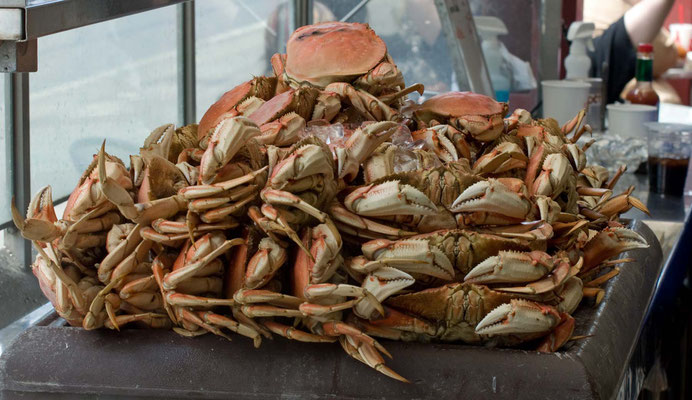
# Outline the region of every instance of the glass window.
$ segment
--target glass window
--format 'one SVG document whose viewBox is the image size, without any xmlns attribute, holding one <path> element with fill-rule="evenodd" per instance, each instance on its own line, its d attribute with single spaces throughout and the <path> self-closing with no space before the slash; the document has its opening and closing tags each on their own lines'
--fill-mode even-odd
<svg viewBox="0 0 692 400">
<path fill-rule="evenodd" d="M 453 70 L 452 61 L 435 2 L 427 0 L 372 0 L 355 12 L 356 7 L 361 5 L 361 0 L 314 0 L 315 13 L 319 13 L 318 9 L 327 8 L 337 20 L 346 19 L 350 22 L 367 22 L 385 42 L 389 53 L 401 71 L 407 84 L 424 83 L 426 91 L 431 93 L 459 90 Z M 530 63 L 537 71 L 539 48 L 539 30 L 538 17 L 539 1 L 535 0 L 508 2 L 504 0 L 470 0 L 473 16 L 483 15 L 499 17 L 506 24 L 509 34 L 499 37 L 509 52 Z M 531 109 L 535 104 L 536 90 L 526 93 L 513 93 L 511 99 L 513 106 Z"/>
<path fill-rule="evenodd" d="M 275 53 L 285 51 L 285 43 L 292 30 L 292 8 L 289 1 L 263 0 L 250 1 L 246 0 L 207 0 L 195 2 L 196 36 L 197 120 L 225 92 L 254 76 L 271 74 L 270 57 Z"/>
<path fill-rule="evenodd" d="M 426 91 L 439 92 L 452 90 L 453 69 L 447 46 L 434 1 L 404 0 L 372 0 L 348 18 L 348 22 L 367 22 L 386 43 L 388 52 L 403 74 L 407 84 L 420 83 L 425 85 Z M 341 19 L 348 15 L 360 1 L 352 0 L 315 0 L 315 7 L 325 6 L 331 10 L 337 19 Z"/>
<path fill-rule="evenodd" d="M 177 31 L 175 6 L 160 9 L 45 37 L 39 40 L 39 61 L 38 72 L 31 74 L 30 88 L 31 170 L 32 193 L 46 185 L 52 185 L 54 200 L 67 196 L 75 186 L 80 176 L 91 161 L 91 156 L 97 153 L 103 139 L 107 139 L 107 151 L 118 156 L 129 166 L 128 154 L 136 153 L 145 137 L 156 127 L 166 123 L 178 123 Z"/>
</svg>

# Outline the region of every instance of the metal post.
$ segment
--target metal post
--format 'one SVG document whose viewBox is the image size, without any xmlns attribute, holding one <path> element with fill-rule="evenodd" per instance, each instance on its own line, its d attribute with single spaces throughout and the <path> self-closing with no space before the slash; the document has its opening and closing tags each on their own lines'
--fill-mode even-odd
<svg viewBox="0 0 692 400">
<path fill-rule="evenodd" d="M 11 153 L 12 192 L 15 203 L 19 209 L 25 211 L 28 206 L 31 196 L 30 171 L 29 97 L 29 73 L 9 73 L 5 75 L 6 83 L 5 97 L 6 111 L 6 127 L 7 137 L 11 143 Z M 11 253 L 15 255 L 20 265 L 29 265 L 31 261 L 31 243 L 21 237 L 20 233 L 13 227 L 6 231 L 6 244 Z"/>
<path fill-rule="evenodd" d="M 367 5 L 367 3 L 371 0 L 363 0 L 358 4 L 350 11 L 339 20 L 342 22 L 347 22 L 354 15 L 363 7 Z"/>
<path fill-rule="evenodd" d="M 435 3 L 451 56 L 458 84 L 461 90 L 468 89 L 474 92 L 494 97 L 495 95 L 482 51 L 468 0 L 435 0 Z"/>
<path fill-rule="evenodd" d="M 183 125 L 191 124 L 197 122 L 196 113 L 196 91 L 195 52 L 195 22 L 194 1 L 190 1 L 178 5 L 177 19 L 178 31 L 178 73 L 179 113 Z"/>
<path fill-rule="evenodd" d="M 303 26 L 312 24 L 312 0 L 293 0 L 294 16 L 294 29 Z"/>
<path fill-rule="evenodd" d="M 540 7 L 540 64 L 538 74 L 539 80 L 559 79 L 559 74 L 558 65 L 560 44 L 562 39 L 562 2 L 551 0 L 541 0 Z M 539 84 L 539 90 L 541 89 Z"/>
</svg>

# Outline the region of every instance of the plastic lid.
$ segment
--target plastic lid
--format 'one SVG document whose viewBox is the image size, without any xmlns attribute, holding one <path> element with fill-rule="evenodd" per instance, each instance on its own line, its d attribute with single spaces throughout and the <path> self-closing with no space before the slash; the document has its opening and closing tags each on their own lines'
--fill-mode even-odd
<svg viewBox="0 0 692 400">
<path fill-rule="evenodd" d="M 640 43 L 637 50 L 638 52 L 649 53 L 653 52 L 653 45 L 649 43 Z"/>
</svg>

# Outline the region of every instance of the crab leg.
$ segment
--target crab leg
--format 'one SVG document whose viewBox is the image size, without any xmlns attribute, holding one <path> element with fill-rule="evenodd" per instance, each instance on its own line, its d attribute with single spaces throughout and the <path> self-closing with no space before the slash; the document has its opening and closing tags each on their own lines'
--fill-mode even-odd
<svg viewBox="0 0 692 400">
<path fill-rule="evenodd" d="M 112 271 L 109 275 L 104 275 L 104 279 L 101 281 L 108 283 L 112 281 L 118 281 L 133 272 L 139 264 L 147 260 L 153 242 L 147 240 L 143 240 L 135 247 L 134 251 L 122 260 Z"/>
<path fill-rule="evenodd" d="M 228 251 L 232 247 L 244 243 L 243 239 L 237 239 L 227 240 L 200 259 L 174 271 L 166 275 L 163 281 L 163 287 L 167 290 L 175 289 L 179 283 L 196 274 L 203 268 L 218 257 Z"/>
<path fill-rule="evenodd" d="M 623 228 L 606 228 L 601 231 L 588 242 L 584 248 L 584 265 L 581 271 L 582 274 L 587 272 L 602 262 L 609 258 L 628 250 L 648 248 L 646 240 L 637 233 L 631 230 Z"/>
<path fill-rule="evenodd" d="M 350 308 L 361 301 L 366 299 L 380 314 L 384 314 L 384 310 L 379 300 L 366 289 L 361 287 L 345 284 L 338 284 L 325 283 L 321 284 L 315 284 L 307 286 L 304 290 L 304 294 L 308 300 L 313 300 L 321 298 L 340 297 L 346 296 L 349 297 L 356 297 L 356 299 L 341 303 L 325 305 L 310 303 L 305 303 L 301 304 L 299 309 L 306 315 L 323 315 Z"/>
<path fill-rule="evenodd" d="M 312 334 L 271 320 L 263 320 L 261 323 L 272 332 L 276 334 L 291 340 L 296 340 L 301 342 L 316 343 L 332 343 L 337 341 L 337 337 Z"/>
<path fill-rule="evenodd" d="M 253 339 L 254 348 L 260 348 L 262 336 L 257 331 L 250 327 L 245 325 L 225 316 L 210 312 L 203 312 L 201 311 L 197 313 L 205 323 L 225 328 L 248 338 Z"/>
<path fill-rule="evenodd" d="M 392 378 L 405 383 L 411 383 L 406 379 L 385 365 L 384 360 L 375 347 L 367 343 L 361 341 L 351 336 L 346 335 L 339 337 L 339 341 L 346 353 L 353 358 L 365 364 L 388 377 Z"/>
<path fill-rule="evenodd" d="M 255 289 L 263 286 L 272 279 L 278 270 L 285 262 L 287 258 L 287 253 L 285 249 L 280 246 L 270 238 L 266 237 L 260 241 L 258 250 L 248 263 L 244 281 L 244 285 L 250 289 Z"/>
<path fill-rule="evenodd" d="M 237 192 L 233 192 L 225 193 L 239 186 L 253 181 L 258 176 L 266 171 L 268 167 L 264 167 L 257 170 L 233 179 L 208 185 L 202 185 L 190 186 L 180 189 L 178 193 L 188 200 L 211 197 L 212 196 L 224 194 L 233 198 Z"/>
<path fill-rule="evenodd" d="M 187 202 L 183 197 L 175 195 L 145 203 L 135 204 L 133 199 L 127 190 L 123 187 L 115 180 L 106 175 L 105 156 L 105 140 L 98 155 L 98 170 L 101 187 L 103 193 L 108 200 L 117 206 L 120 212 L 127 218 L 137 223 L 147 225 L 156 218 L 167 218 L 172 216 L 187 208 Z"/>
<path fill-rule="evenodd" d="M 127 315 L 116 315 L 114 321 L 106 320 L 104 324 L 105 327 L 111 329 L 118 329 L 119 326 L 135 322 L 140 322 L 145 324 L 149 327 L 155 329 L 167 329 L 171 327 L 171 321 L 165 314 L 151 313 L 139 313 L 141 314 Z"/>
<path fill-rule="evenodd" d="M 337 222 L 347 225 L 356 236 L 365 237 L 360 235 L 365 233 L 380 234 L 395 238 L 400 237 L 404 237 L 416 235 L 416 232 L 411 232 L 385 225 L 374 221 L 351 212 L 337 202 L 333 202 L 330 206 L 329 213 L 335 220 Z M 338 226 L 341 231 L 343 225 L 339 224 Z"/>
</svg>

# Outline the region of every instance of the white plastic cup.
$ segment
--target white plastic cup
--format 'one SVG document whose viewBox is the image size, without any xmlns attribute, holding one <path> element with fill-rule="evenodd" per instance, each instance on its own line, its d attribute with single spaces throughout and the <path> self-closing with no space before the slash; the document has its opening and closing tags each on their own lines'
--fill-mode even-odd
<svg viewBox="0 0 692 400">
<path fill-rule="evenodd" d="M 669 25 L 670 34 L 678 46 L 679 46 L 687 52 L 692 51 L 692 24 L 686 23 L 677 23 Z"/>
<path fill-rule="evenodd" d="M 543 114 L 544 118 L 554 118 L 561 126 L 576 116 L 580 110 L 586 108 L 589 96 L 589 92 L 591 87 L 590 83 L 579 81 L 555 80 L 541 81 L 542 86 L 543 100 Z"/>
<path fill-rule="evenodd" d="M 648 130 L 644 124 L 648 122 L 654 122 L 658 120 L 658 109 L 654 106 L 638 104 L 625 104 L 616 103 L 607 105 L 608 119 L 608 132 L 624 137 L 636 138 L 646 140 Z"/>
</svg>

